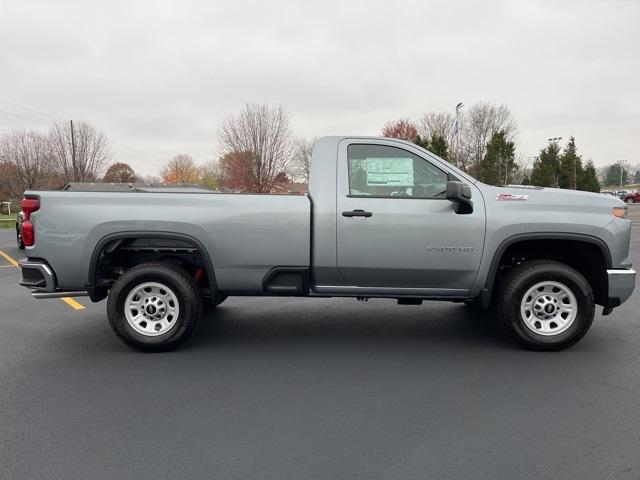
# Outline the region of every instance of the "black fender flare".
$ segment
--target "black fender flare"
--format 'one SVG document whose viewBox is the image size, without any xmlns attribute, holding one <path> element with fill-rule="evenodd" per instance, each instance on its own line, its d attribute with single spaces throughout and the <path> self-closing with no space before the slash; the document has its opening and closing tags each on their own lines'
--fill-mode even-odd
<svg viewBox="0 0 640 480">
<path fill-rule="evenodd" d="M 538 232 L 540 233 L 528 233 L 518 234 L 508 237 L 502 241 L 494 253 L 484 286 L 483 291 L 490 295 L 495 281 L 500 260 L 508 248 L 513 245 L 522 241 L 541 240 L 560 240 L 579 241 L 592 244 L 598 246 L 602 252 L 606 268 L 610 269 L 612 265 L 611 253 L 605 242 L 599 238 L 588 234 L 572 233 Z"/>
<path fill-rule="evenodd" d="M 208 251 L 198 239 L 190 235 L 182 233 L 175 232 L 140 230 L 136 231 L 118 232 L 106 235 L 97 242 L 93 250 L 90 260 L 86 286 L 87 291 L 92 301 L 96 302 L 101 300 L 107 296 L 107 292 L 105 288 L 96 284 L 97 270 L 100 255 L 106 245 L 116 240 L 122 240 L 132 238 L 157 238 L 181 240 L 191 243 L 197 247 L 206 265 L 206 270 L 210 288 L 214 293 L 218 291 L 216 279 L 212 261 Z M 212 294 L 212 299 L 216 296 Z"/>
</svg>

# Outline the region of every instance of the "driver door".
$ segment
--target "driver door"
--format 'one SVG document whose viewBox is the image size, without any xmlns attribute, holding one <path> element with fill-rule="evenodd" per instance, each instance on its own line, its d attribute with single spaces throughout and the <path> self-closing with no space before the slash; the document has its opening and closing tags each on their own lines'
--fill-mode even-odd
<svg viewBox="0 0 640 480">
<path fill-rule="evenodd" d="M 471 184 L 474 211 L 469 214 L 457 214 L 453 203 L 445 199 L 446 182 L 454 177 L 442 163 L 433 161 L 401 144 L 391 145 L 376 140 L 358 141 L 345 141 L 340 144 L 338 157 L 337 226 L 337 258 L 339 272 L 348 285 L 361 287 L 425 289 L 424 294 L 455 294 L 470 289 L 479 268 L 484 240 L 484 206 L 478 190 Z"/>
</svg>

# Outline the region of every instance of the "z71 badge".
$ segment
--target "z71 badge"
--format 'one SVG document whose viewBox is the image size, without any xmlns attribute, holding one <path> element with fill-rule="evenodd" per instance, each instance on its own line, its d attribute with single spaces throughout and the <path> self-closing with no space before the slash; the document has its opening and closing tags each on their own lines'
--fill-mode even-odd
<svg viewBox="0 0 640 480">
<path fill-rule="evenodd" d="M 506 193 L 502 193 L 497 195 L 497 200 L 500 201 L 525 201 L 528 199 L 528 195 L 524 195 L 522 194 L 518 195 Z"/>
</svg>

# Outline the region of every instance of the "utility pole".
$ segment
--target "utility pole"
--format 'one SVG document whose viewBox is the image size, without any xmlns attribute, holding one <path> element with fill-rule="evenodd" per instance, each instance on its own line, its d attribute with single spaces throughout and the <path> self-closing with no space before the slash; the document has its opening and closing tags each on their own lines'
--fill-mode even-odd
<svg viewBox="0 0 640 480">
<path fill-rule="evenodd" d="M 72 153 L 72 164 L 74 173 L 74 177 L 76 176 L 76 162 L 75 143 L 75 139 L 73 122 L 74 121 L 70 120 L 71 133 Z M 78 181 L 78 179 L 74 178 L 74 181 Z"/>
</svg>

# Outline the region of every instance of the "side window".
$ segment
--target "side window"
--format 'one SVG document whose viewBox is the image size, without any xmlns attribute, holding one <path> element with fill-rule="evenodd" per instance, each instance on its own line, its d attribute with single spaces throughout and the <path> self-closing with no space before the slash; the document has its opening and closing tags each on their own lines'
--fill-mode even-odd
<svg viewBox="0 0 640 480">
<path fill-rule="evenodd" d="M 381 145 L 366 145 L 354 144 L 348 146 L 349 196 L 401 197 L 435 199 L 444 199 L 447 179 L 447 174 L 424 159 L 400 148 Z"/>
</svg>

